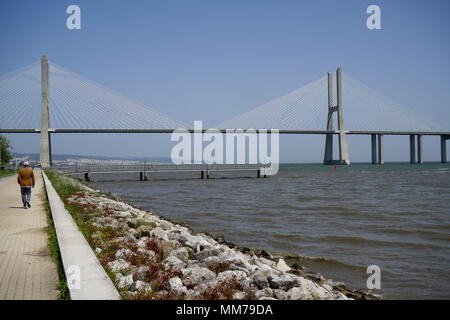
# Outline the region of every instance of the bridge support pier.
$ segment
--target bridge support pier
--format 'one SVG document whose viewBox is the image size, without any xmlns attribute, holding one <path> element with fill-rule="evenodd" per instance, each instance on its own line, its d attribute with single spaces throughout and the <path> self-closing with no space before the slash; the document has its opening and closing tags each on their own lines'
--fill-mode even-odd
<svg viewBox="0 0 450 320">
<path fill-rule="evenodd" d="M 376 134 L 371 134 L 371 154 L 372 164 L 377 164 L 377 139 Z"/>
<path fill-rule="evenodd" d="M 333 104 L 333 100 L 332 77 L 332 73 L 328 71 L 328 109 L 327 126 L 327 130 L 333 130 L 333 114 L 335 110 Z M 327 134 L 326 137 L 325 145 L 324 164 L 332 164 L 333 162 L 333 134 Z"/>
<path fill-rule="evenodd" d="M 417 135 L 417 147 L 418 159 L 417 159 L 419 164 L 423 164 L 423 135 Z"/>
<path fill-rule="evenodd" d="M 44 54 L 41 61 L 41 82 L 42 96 L 41 119 L 40 147 L 40 162 L 42 167 L 48 167 L 52 165 L 51 156 L 51 140 L 49 132 L 49 104 L 48 73 L 48 60 Z"/>
<path fill-rule="evenodd" d="M 380 134 L 378 136 L 378 164 L 382 165 L 383 163 L 384 165 L 384 151 L 383 140 L 383 136 L 384 135 Z"/>
<path fill-rule="evenodd" d="M 333 160 L 333 134 L 326 134 L 325 152 L 324 159 L 323 163 L 327 165 L 336 164 L 340 164 L 349 165 L 350 161 L 348 153 L 348 146 L 346 136 L 346 132 L 344 126 L 344 122 L 342 102 L 342 81 L 341 68 L 338 68 L 336 72 L 337 76 L 337 106 L 333 106 L 333 102 L 332 75 L 330 71 L 328 74 L 328 109 L 327 130 L 333 130 L 333 113 L 337 111 L 338 128 L 339 150 L 339 160 L 337 161 Z"/>
<path fill-rule="evenodd" d="M 446 135 L 441 135 L 441 163 L 447 163 L 446 150 L 446 140 L 450 139 L 450 136 Z"/>
<path fill-rule="evenodd" d="M 416 162 L 415 157 L 415 135 L 410 135 L 410 163 L 413 164 Z"/>
</svg>

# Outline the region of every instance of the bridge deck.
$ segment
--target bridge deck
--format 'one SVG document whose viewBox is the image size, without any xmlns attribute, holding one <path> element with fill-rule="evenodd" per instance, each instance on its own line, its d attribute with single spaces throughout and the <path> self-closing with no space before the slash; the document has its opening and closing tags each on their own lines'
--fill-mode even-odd
<svg viewBox="0 0 450 320">
<path fill-rule="evenodd" d="M 74 128 L 49 128 L 49 133 L 161 133 L 184 132 L 194 133 L 194 129 L 130 129 L 113 129 L 115 128 L 107 129 Z M 355 130 L 345 130 L 346 134 L 359 135 L 369 135 L 373 134 L 392 135 L 433 135 L 437 136 L 444 135 L 450 135 L 450 131 L 389 131 L 383 130 L 377 131 Z M 279 130 L 279 134 L 339 134 L 339 131 L 335 130 Z M 0 133 L 39 133 L 42 131 L 38 128 L 0 128 Z M 235 129 L 208 129 L 208 132 L 217 132 L 226 133 L 226 130 L 237 130 Z M 264 129 L 255 129 L 256 133 Z M 205 133 L 207 129 L 203 129 L 202 132 Z M 270 133 L 270 128 L 266 130 Z"/>
</svg>

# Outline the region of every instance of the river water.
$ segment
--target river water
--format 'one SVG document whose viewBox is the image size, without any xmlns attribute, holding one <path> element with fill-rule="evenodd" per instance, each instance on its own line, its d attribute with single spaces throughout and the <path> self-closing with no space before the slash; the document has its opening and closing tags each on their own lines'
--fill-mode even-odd
<svg viewBox="0 0 450 320">
<path fill-rule="evenodd" d="M 450 165 L 434 163 L 419 165 L 395 163 L 382 165 L 354 164 L 347 167 L 324 166 L 317 164 L 302 164 L 282 165 L 278 175 L 264 179 L 256 179 L 254 172 L 242 173 L 234 177 L 212 174 L 211 180 L 199 180 L 199 173 L 173 176 L 163 176 L 151 175 L 149 182 L 140 182 L 138 174 L 116 175 L 92 175 L 94 187 L 113 194 L 131 204 L 154 212 L 175 222 L 184 224 L 195 230 L 223 236 L 238 245 L 300 255 L 305 257 L 303 264 L 306 268 L 336 281 L 343 281 L 349 288 L 358 289 L 366 288 L 367 270 L 368 265 L 378 265 L 381 271 L 381 289 L 371 291 L 386 298 L 425 299 L 450 299 Z"/>
</svg>

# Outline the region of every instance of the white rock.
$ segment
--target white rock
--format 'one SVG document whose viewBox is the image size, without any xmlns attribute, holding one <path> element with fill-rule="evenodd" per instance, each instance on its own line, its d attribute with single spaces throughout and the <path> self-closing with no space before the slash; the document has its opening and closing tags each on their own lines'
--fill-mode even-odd
<svg viewBox="0 0 450 320">
<path fill-rule="evenodd" d="M 267 259 L 263 257 L 258 257 L 259 261 L 263 264 L 265 264 L 275 269 L 276 269 L 276 265 L 277 265 L 274 261 Z"/>
<path fill-rule="evenodd" d="M 322 287 L 326 290 L 330 292 L 333 292 L 333 288 L 330 284 L 326 283 L 325 283 L 321 285 L 323 286 Z"/>
<path fill-rule="evenodd" d="M 149 259 L 155 260 L 156 255 L 154 251 L 145 249 L 144 248 L 140 248 L 136 251 L 140 254 L 146 255 Z"/>
<path fill-rule="evenodd" d="M 113 272 L 117 272 L 128 268 L 130 265 L 131 264 L 122 259 L 118 259 L 120 260 L 115 260 L 107 264 L 108 268 Z"/>
<path fill-rule="evenodd" d="M 217 279 L 218 281 L 222 281 L 230 279 L 234 279 L 240 282 L 247 280 L 247 276 L 245 272 L 238 270 L 234 270 L 232 271 L 228 270 L 218 274 Z"/>
<path fill-rule="evenodd" d="M 183 268 L 184 268 L 186 264 L 175 256 L 169 256 L 163 261 L 163 265 L 167 268 L 169 268 L 179 271 Z"/>
<path fill-rule="evenodd" d="M 124 211 L 123 211 L 119 213 L 119 216 L 122 218 L 130 218 L 131 220 L 132 216 L 131 213 Z"/>
<path fill-rule="evenodd" d="M 137 242 L 138 247 L 141 248 L 146 248 L 146 245 L 150 238 L 145 236 L 143 237 L 141 237 Z"/>
<path fill-rule="evenodd" d="M 166 233 L 162 228 L 158 227 L 155 227 L 150 233 L 150 234 L 158 239 L 163 240 L 169 240 L 169 239 Z"/>
<path fill-rule="evenodd" d="M 200 245 L 198 245 L 196 249 L 196 253 L 195 255 L 196 259 L 200 260 L 204 260 L 210 257 L 214 257 L 218 259 L 217 255 L 219 252 L 220 251 L 214 248 L 210 249 L 206 249 L 202 250 L 200 249 Z"/>
<path fill-rule="evenodd" d="M 219 257 L 215 256 L 211 256 L 209 257 L 204 259 L 203 261 L 206 265 L 211 264 L 216 264 L 222 260 Z"/>
<path fill-rule="evenodd" d="M 136 273 L 135 272 L 135 277 L 137 280 L 144 281 L 148 280 L 151 274 L 150 272 L 150 268 L 147 266 L 140 266 L 139 268 L 138 266 Z"/>
<path fill-rule="evenodd" d="M 306 288 L 299 286 L 301 287 L 295 287 L 291 288 L 288 292 L 289 295 L 291 300 L 311 300 L 312 298 L 311 292 L 306 291 Z"/>
<path fill-rule="evenodd" d="M 211 245 L 216 245 L 217 243 L 213 238 L 203 233 L 201 233 L 200 236 Z"/>
<path fill-rule="evenodd" d="M 278 299 L 271 297 L 263 296 L 258 299 L 260 300 L 276 300 Z"/>
<path fill-rule="evenodd" d="M 279 259 L 279 260 L 276 266 L 277 270 L 281 271 L 282 272 L 286 272 L 290 270 L 290 268 L 285 262 L 283 259 Z"/>
<path fill-rule="evenodd" d="M 225 260 L 231 264 L 235 265 L 237 267 L 244 267 L 249 264 L 245 262 L 244 261 L 244 260 L 236 256 L 234 257 L 232 257 Z"/>
<path fill-rule="evenodd" d="M 274 289 L 273 292 L 273 296 L 278 299 L 283 300 L 289 300 L 290 298 L 290 297 L 289 293 L 284 291 L 280 289 Z"/>
<path fill-rule="evenodd" d="M 124 260 L 128 258 L 129 256 L 133 255 L 133 252 L 129 249 L 125 248 L 121 248 L 116 252 L 115 257 L 118 261 L 118 259 L 122 259 Z"/>
<path fill-rule="evenodd" d="M 128 275 L 121 278 L 120 279 L 118 285 L 119 288 L 124 289 L 129 289 L 133 284 L 133 277 L 132 275 Z"/>
<path fill-rule="evenodd" d="M 130 288 L 131 291 L 141 291 L 150 292 L 152 291 L 151 287 L 148 283 L 138 280 L 132 284 Z"/>
<path fill-rule="evenodd" d="M 257 285 L 258 288 L 262 289 L 268 287 L 269 285 L 268 279 L 269 273 L 267 270 L 260 270 L 262 269 L 255 271 L 252 277 L 253 282 Z"/>
<path fill-rule="evenodd" d="M 196 285 L 202 282 L 212 280 L 216 277 L 215 273 L 208 269 L 203 267 L 190 267 L 181 270 L 184 280 L 183 278 L 183 283 L 188 286 L 191 285 Z"/>
<path fill-rule="evenodd" d="M 332 299 L 334 298 L 334 294 L 323 287 L 321 286 L 317 286 L 319 287 L 316 287 L 313 293 L 315 293 L 317 298 L 320 299 Z"/>
<path fill-rule="evenodd" d="M 338 300 L 348 300 L 350 299 L 341 292 L 337 292 L 335 295 L 335 299 Z"/>
<path fill-rule="evenodd" d="M 262 270 L 265 270 L 271 272 L 274 270 L 272 267 L 264 263 L 260 262 L 258 258 L 255 260 L 253 260 L 253 258 L 248 261 L 250 262 L 254 262 L 256 267 Z"/>
<path fill-rule="evenodd" d="M 183 229 L 182 230 L 178 239 L 179 241 L 183 241 L 189 246 L 194 249 L 199 245 L 206 247 L 210 247 L 210 246 L 209 242 L 204 239 L 200 236 L 195 236 L 191 234 L 187 231 Z"/>
<path fill-rule="evenodd" d="M 255 297 L 258 299 L 260 299 L 262 297 L 271 297 L 273 296 L 273 292 L 272 289 L 267 287 L 261 290 L 256 291 L 255 293 Z"/>
<path fill-rule="evenodd" d="M 238 300 L 242 300 L 246 298 L 246 294 L 245 292 L 237 291 L 239 292 L 235 292 L 232 297 L 233 299 Z"/>
<path fill-rule="evenodd" d="M 259 261 L 258 262 L 258 257 L 255 255 L 253 255 L 248 261 L 249 264 L 257 266 L 255 265 L 257 265 Z"/>
<path fill-rule="evenodd" d="M 187 262 L 189 259 L 189 254 L 188 250 L 184 247 L 173 250 L 172 250 L 169 255 L 171 256 L 175 256 L 176 257 L 184 262 Z"/>
<path fill-rule="evenodd" d="M 286 274 L 276 275 L 275 273 L 271 273 L 273 274 L 270 274 L 268 279 L 270 284 L 272 288 L 277 289 L 288 290 L 293 287 L 297 285 L 297 282 L 295 278 L 290 275 Z"/>
<path fill-rule="evenodd" d="M 163 230 L 167 230 L 166 231 L 171 229 L 171 224 L 169 224 L 169 223 L 165 221 L 161 221 L 159 225 Z"/>
<path fill-rule="evenodd" d="M 169 291 L 174 291 L 177 293 L 187 293 L 187 288 L 185 287 L 184 286 L 180 278 L 178 277 L 174 277 L 170 279 L 169 280 L 166 285 L 166 289 Z"/>
</svg>

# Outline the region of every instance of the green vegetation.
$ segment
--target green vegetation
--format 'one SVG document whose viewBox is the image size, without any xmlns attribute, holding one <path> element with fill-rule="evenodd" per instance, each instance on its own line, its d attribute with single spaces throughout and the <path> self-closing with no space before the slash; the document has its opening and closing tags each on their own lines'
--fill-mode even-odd
<svg viewBox="0 0 450 320">
<path fill-rule="evenodd" d="M 63 201 L 70 197 L 73 193 L 79 192 L 83 190 L 81 184 L 82 183 L 77 183 L 77 181 L 69 177 L 58 175 L 49 170 L 44 170 L 47 176 L 51 182 L 53 186 Z"/>
<path fill-rule="evenodd" d="M 66 200 L 72 196 L 79 198 L 84 197 L 85 193 L 83 190 L 82 183 L 72 178 L 57 174 L 49 170 L 44 170 L 47 176 L 61 199 L 64 203 L 66 209 L 71 215 L 74 221 L 77 225 L 80 231 L 93 249 L 96 247 L 95 244 L 94 235 L 96 232 L 100 232 L 102 240 L 109 244 L 107 248 L 103 250 L 100 257 L 100 262 L 105 262 L 101 258 L 113 256 L 119 248 L 118 244 L 111 240 L 120 235 L 121 230 L 117 230 L 108 226 L 100 228 L 96 228 L 93 224 L 92 217 L 103 214 L 111 214 L 110 210 L 98 208 L 94 205 L 84 204 L 85 205 L 70 203 Z M 105 267 L 105 263 L 102 264 L 107 274 L 114 283 L 115 281 L 115 276 L 109 269 Z"/>
<path fill-rule="evenodd" d="M 58 277 L 58 282 L 57 286 L 58 292 L 58 300 L 70 300 L 70 293 L 68 289 L 63 265 L 60 253 L 57 236 L 55 230 L 50 207 L 45 187 L 44 185 L 45 193 L 45 207 L 47 215 L 47 222 L 48 224 L 47 229 L 49 245 L 50 250 L 50 254 L 53 260 L 57 267 Z"/>
<path fill-rule="evenodd" d="M 1 135 L 0 136 L 0 163 L 3 164 L 8 164 L 12 158 L 11 152 L 10 151 L 11 147 L 10 142 L 7 138 Z"/>
<path fill-rule="evenodd" d="M 5 171 L 0 171 L 0 178 L 10 176 L 15 174 L 19 171 L 17 170 L 3 170 Z"/>
<path fill-rule="evenodd" d="M 57 266 L 59 282 L 57 287 L 59 291 L 58 299 L 63 300 L 70 300 L 70 294 L 67 285 L 64 268 L 62 262 L 57 238 L 54 226 L 46 190 L 45 193 L 46 199 L 45 204 L 47 215 L 48 226 L 47 231 L 49 235 L 49 244 L 51 255 Z M 48 170 L 44 171 L 63 201 L 73 194 L 82 190 L 81 186 L 77 185 L 75 181 L 67 177 L 59 176 Z"/>
<path fill-rule="evenodd" d="M 56 174 L 49 170 L 45 170 L 45 172 L 59 196 L 64 203 L 67 210 L 71 215 L 77 225 L 79 229 L 87 240 L 91 237 L 91 233 L 92 229 L 91 219 L 96 208 L 94 207 L 88 209 L 88 205 L 84 206 L 76 205 L 67 203 L 67 199 L 73 195 L 82 196 L 82 185 L 72 178 Z"/>
</svg>

